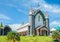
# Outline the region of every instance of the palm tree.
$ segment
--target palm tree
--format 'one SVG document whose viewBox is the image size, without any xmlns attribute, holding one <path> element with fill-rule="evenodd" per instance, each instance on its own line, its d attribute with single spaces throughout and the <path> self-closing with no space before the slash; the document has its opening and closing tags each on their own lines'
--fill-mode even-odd
<svg viewBox="0 0 60 42">
<path fill-rule="evenodd" d="M 60 39 L 60 35 L 58 31 L 53 31 L 52 39 L 53 37 L 53 39 L 58 41 Z"/>
<path fill-rule="evenodd" d="M 13 40 L 13 42 L 17 42 L 16 41 L 20 42 L 20 37 L 18 33 L 14 32 L 10 31 L 12 32 L 9 32 L 7 36 L 8 40 Z"/>
</svg>

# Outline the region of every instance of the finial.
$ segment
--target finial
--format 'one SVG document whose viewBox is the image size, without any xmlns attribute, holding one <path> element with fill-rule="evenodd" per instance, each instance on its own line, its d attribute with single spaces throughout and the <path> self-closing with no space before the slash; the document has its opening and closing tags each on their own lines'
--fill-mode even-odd
<svg viewBox="0 0 60 42">
<path fill-rule="evenodd" d="M 46 10 L 46 18 L 48 18 L 48 12 Z"/>
<path fill-rule="evenodd" d="M 30 10 L 34 10 L 33 9 L 31 4 Z"/>
<path fill-rule="evenodd" d="M 40 6 L 38 2 L 37 10 L 38 9 L 40 9 Z"/>
<path fill-rule="evenodd" d="M 31 5 L 29 14 L 32 14 L 34 11 Z"/>
</svg>

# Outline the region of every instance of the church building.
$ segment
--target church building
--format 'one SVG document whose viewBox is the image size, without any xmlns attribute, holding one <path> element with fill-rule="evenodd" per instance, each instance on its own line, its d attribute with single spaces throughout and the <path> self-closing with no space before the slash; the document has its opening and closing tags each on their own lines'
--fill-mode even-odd
<svg viewBox="0 0 60 42">
<path fill-rule="evenodd" d="M 29 36 L 33 35 L 37 35 L 44 36 L 44 35 L 48 36 L 50 34 L 49 21 L 49 17 L 47 11 L 45 14 L 40 10 L 40 6 L 38 5 L 37 9 L 35 11 L 31 6 L 29 13 L 29 23 L 25 24 L 22 24 L 17 30 L 17 32 L 21 35 L 29 35 Z"/>
</svg>

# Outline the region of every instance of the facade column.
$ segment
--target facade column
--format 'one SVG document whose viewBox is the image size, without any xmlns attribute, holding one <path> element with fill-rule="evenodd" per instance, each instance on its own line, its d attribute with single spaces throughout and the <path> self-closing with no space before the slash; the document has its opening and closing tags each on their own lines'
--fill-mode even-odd
<svg viewBox="0 0 60 42">
<path fill-rule="evenodd" d="M 39 34 L 39 29 L 37 29 L 37 37 Z"/>
<path fill-rule="evenodd" d="M 27 36 L 31 35 L 30 34 L 30 26 L 28 26 L 28 29 Z"/>
<path fill-rule="evenodd" d="M 40 30 L 40 36 L 42 36 L 42 30 Z"/>
</svg>

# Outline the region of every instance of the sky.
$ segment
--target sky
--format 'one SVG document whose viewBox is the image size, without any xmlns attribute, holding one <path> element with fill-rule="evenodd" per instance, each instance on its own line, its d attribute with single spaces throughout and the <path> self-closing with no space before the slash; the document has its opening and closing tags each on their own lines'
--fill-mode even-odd
<svg viewBox="0 0 60 42">
<path fill-rule="evenodd" d="M 38 2 L 40 5 L 40 9 L 45 15 L 46 11 L 47 11 L 49 15 L 49 19 L 50 27 L 54 27 L 55 25 L 59 25 L 60 27 L 60 0 L 0 0 L 0 22 L 4 23 L 2 24 L 4 25 L 8 25 L 12 27 L 14 29 L 20 26 L 22 22 L 27 23 L 29 22 L 29 11 L 31 6 L 34 8 L 32 9 L 37 9 Z"/>
</svg>

